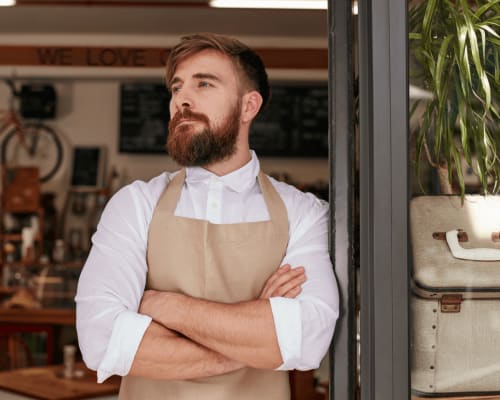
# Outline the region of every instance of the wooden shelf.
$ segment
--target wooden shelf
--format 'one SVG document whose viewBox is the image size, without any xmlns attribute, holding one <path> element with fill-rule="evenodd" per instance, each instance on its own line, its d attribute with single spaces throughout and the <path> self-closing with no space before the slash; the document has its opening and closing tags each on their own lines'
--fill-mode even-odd
<svg viewBox="0 0 500 400">
<path fill-rule="evenodd" d="M 12 309 L 0 308 L 0 323 L 35 324 L 46 324 L 63 325 L 74 326 L 76 319 L 76 312 L 72 309 L 50 309 L 46 308 L 34 309 L 26 309 L 14 308 Z"/>
<path fill-rule="evenodd" d="M 4 234 L 0 234 L 0 239 L 6 241 L 22 241 L 22 234 L 20 233 L 2 233 Z M 36 241 L 42 240 L 40 234 L 37 234 L 34 239 Z"/>
<path fill-rule="evenodd" d="M 55 267 L 74 268 L 74 269 L 78 268 L 82 268 L 84 264 L 84 261 L 70 261 L 59 263 L 41 263 L 35 260 L 36 261 L 30 262 L 16 261 L 8 264 L 13 267 L 24 267 L 22 266 L 31 267 L 36 267 L 41 269 L 47 266 L 50 267 Z"/>
</svg>

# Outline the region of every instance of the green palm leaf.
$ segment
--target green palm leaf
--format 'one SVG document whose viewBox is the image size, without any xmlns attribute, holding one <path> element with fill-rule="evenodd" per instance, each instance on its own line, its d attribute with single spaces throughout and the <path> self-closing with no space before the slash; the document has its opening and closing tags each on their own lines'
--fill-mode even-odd
<svg viewBox="0 0 500 400">
<path fill-rule="evenodd" d="M 485 193 L 489 190 L 500 191 L 500 128 L 499 124 L 500 82 L 500 0 L 476 0 L 472 2 L 467 0 L 425 0 L 416 2 L 409 10 L 409 45 L 413 68 L 409 71 L 412 83 L 419 85 L 434 93 L 434 99 L 422 101 L 420 108 L 413 107 L 411 115 L 421 112 L 420 124 L 416 140 L 416 157 L 415 169 L 419 177 L 422 148 L 432 145 L 432 160 L 427 151 L 427 161 L 434 167 L 443 164 L 448 166 L 449 181 L 456 179 L 462 195 L 466 192 L 461 160 L 474 169 Z M 489 181 L 493 182 L 492 186 L 488 186 Z"/>
</svg>

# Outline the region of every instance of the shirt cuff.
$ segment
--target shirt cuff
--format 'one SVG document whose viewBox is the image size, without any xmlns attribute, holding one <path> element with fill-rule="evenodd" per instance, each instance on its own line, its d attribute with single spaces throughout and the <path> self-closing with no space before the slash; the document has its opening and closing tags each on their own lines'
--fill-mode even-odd
<svg viewBox="0 0 500 400">
<path fill-rule="evenodd" d="M 129 311 L 124 311 L 117 316 L 113 326 L 112 333 L 104 357 L 97 370 L 97 379 L 98 383 L 102 383 L 112 375 L 118 375 L 123 376 L 127 375 L 131 367 L 134 358 L 142 338 L 152 319 L 148 316 Z"/>
<path fill-rule="evenodd" d="M 287 370 L 294 369 L 297 362 L 301 359 L 302 347 L 302 335 L 301 308 L 298 300 L 281 297 L 274 297 L 269 299 L 274 320 L 275 329 L 280 350 L 283 361 L 283 364 L 278 367 L 277 370 Z"/>
</svg>

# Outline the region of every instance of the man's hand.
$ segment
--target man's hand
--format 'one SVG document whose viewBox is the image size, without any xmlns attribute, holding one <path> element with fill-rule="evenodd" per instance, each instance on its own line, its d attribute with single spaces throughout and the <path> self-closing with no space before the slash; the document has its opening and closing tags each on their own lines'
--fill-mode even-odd
<svg viewBox="0 0 500 400">
<path fill-rule="evenodd" d="M 282 266 L 271 275 L 266 282 L 258 298 L 259 299 L 267 299 L 273 297 L 280 297 L 295 298 L 301 291 L 301 286 L 306 280 L 305 272 L 303 267 L 292 268 L 288 263 Z M 162 307 L 163 301 L 161 296 L 162 292 L 153 290 L 145 290 L 143 296 L 140 306 L 139 311 L 142 314 L 153 316 L 155 310 L 160 310 Z"/>
<path fill-rule="evenodd" d="M 274 272 L 266 282 L 260 294 L 259 299 L 267 299 L 273 297 L 280 297 L 295 298 L 301 291 L 301 286 L 306 280 L 305 272 L 303 267 L 292 268 L 288 263 L 279 268 L 276 272 Z"/>
<path fill-rule="evenodd" d="M 259 299 L 268 299 L 272 297 L 280 297 L 295 298 L 301 291 L 301 286 L 306 280 L 305 272 L 303 267 L 291 268 L 290 264 L 285 264 L 275 271 L 267 280 L 258 298 Z M 142 299 L 139 310 L 141 314 L 149 315 L 155 319 L 155 311 L 160 311 L 165 301 L 162 297 L 163 292 L 154 290 L 145 290 Z"/>
</svg>

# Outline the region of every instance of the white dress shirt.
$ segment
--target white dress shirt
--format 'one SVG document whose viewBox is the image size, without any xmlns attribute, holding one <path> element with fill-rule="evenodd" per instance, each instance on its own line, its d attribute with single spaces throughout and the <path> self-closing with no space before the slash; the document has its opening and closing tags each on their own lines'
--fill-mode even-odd
<svg viewBox="0 0 500 400">
<path fill-rule="evenodd" d="M 149 223 L 158 200 L 174 173 L 164 173 L 147 182 L 137 181 L 119 190 L 107 204 L 92 240 L 92 247 L 79 279 L 76 301 L 78 339 L 83 358 L 88 367 L 97 371 L 99 383 L 114 374 L 123 376 L 128 373 L 141 340 L 151 321 L 150 317 L 137 313 L 145 286 L 147 271 L 146 255 Z M 286 255 L 281 265 L 288 263 L 293 267 L 304 266 L 307 280 L 302 286 L 302 292 L 294 299 L 275 297 L 270 299 L 275 328 L 283 362 L 279 370 L 299 369 L 304 370 L 317 368 L 328 349 L 338 315 L 338 292 L 328 251 L 328 204 L 309 193 L 304 193 L 289 185 L 270 178 L 284 202 L 288 213 L 290 236 Z M 201 167 L 187 168 L 185 183 L 175 212 L 177 216 L 208 220 L 216 224 L 225 224 L 269 220 L 269 215 L 257 179 L 260 168 L 258 159 L 252 150 L 252 160 L 240 169 L 220 178 Z"/>
</svg>

